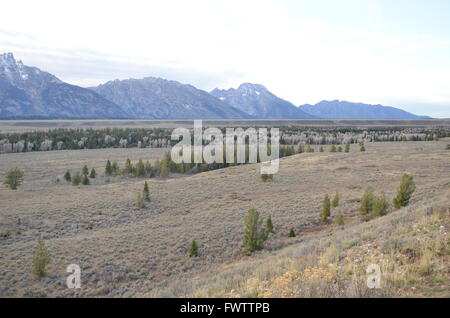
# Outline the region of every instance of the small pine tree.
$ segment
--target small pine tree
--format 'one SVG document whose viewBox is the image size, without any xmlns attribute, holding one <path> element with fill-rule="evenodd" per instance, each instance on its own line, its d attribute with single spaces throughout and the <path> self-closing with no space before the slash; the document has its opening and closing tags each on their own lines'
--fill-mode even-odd
<svg viewBox="0 0 450 318">
<path fill-rule="evenodd" d="M 190 245 L 189 250 L 189 256 L 192 257 L 197 257 L 198 255 L 198 246 L 195 240 L 193 240 Z"/>
<path fill-rule="evenodd" d="M 136 201 L 135 205 L 137 209 L 142 209 L 144 206 L 141 194 L 139 191 L 136 196 Z"/>
<path fill-rule="evenodd" d="M 71 182 L 71 174 L 69 170 L 68 169 L 64 175 L 64 179 L 68 182 Z"/>
<path fill-rule="evenodd" d="M 265 229 L 261 229 L 261 225 L 262 221 L 259 217 L 259 212 L 253 208 L 249 210 L 245 219 L 245 226 L 243 242 L 243 252 L 247 254 L 251 254 L 253 252 L 262 248 L 264 242 L 267 238 L 267 234 Z"/>
<path fill-rule="evenodd" d="M 7 173 L 5 177 L 4 184 L 6 186 L 13 190 L 17 190 L 18 187 L 22 184 L 24 176 L 24 172 L 18 168 L 11 168 Z"/>
<path fill-rule="evenodd" d="M 85 164 L 82 169 L 82 174 L 86 176 L 89 174 L 89 170 L 87 166 Z"/>
<path fill-rule="evenodd" d="M 87 175 L 83 174 L 82 177 L 82 185 L 90 185 L 89 177 Z"/>
<path fill-rule="evenodd" d="M 416 188 L 416 187 L 413 181 L 413 177 L 411 175 L 405 174 L 404 174 L 401 180 L 400 186 L 399 187 L 397 191 L 397 194 L 393 201 L 394 205 L 396 209 L 399 209 L 408 205 L 411 197 Z"/>
<path fill-rule="evenodd" d="M 72 177 L 72 185 L 74 186 L 78 186 L 81 182 L 82 178 L 80 172 L 76 172 Z"/>
<path fill-rule="evenodd" d="M 332 201 L 332 207 L 338 207 L 339 205 L 340 197 L 338 192 L 337 191 Z"/>
<path fill-rule="evenodd" d="M 331 204 L 330 199 L 328 195 L 329 194 L 325 195 L 323 202 L 323 205 L 321 213 L 321 220 L 324 222 L 328 221 L 329 216 L 330 218 Z"/>
<path fill-rule="evenodd" d="M 96 172 L 94 168 L 92 168 L 90 173 L 89 177 L 92 179 L 96 178 Z"/>
<path fill-rule="evenodd" d="M 324 152 L 324 149 L 322 145 L 319 149 L 320 152 Z"/>
<path fill-rule="evenodd" d="M 291 238 L 296 237 L 296 236 L 295 232 L 293 228 L 291 228 L 288 234 L 288 237 Z"/>
<path fill-rule="evenodd" d="M 112 172 L 112 168 L 110 160 L 107 160 L 106 166 L 105 169 L 105 175 L 107 176 L 111 176 Z"/>
<path fill-rule="evenodd" d="M 271 218 L 271 217 L 270 215 L 266 222 L 266 226 L 265 229 L 267 233 L 273 233 L 273 224 Z"/>
<path fill-rule="evenodd" d="M 113 162 L 111 166 L 111 171 L 112 175 L 116 176 L 118 174 L 119 170 L 118 164 L 117 162 Z"/>
<path fill-rule="evenodd" d="M 130 159 L 129 158 L 126 160 L 125 169 L 125 173 L 129 175 L 132 175 L 133 173 L 134 168 L 132 164 Z"/>
<path fill-rule="evenodd" d="M 314 148 L 312 148 L 309 144 L 306 152 L 310 153 L 314 153 L 315 152 Z"/>
<path fill-rule="evenodd" d="M 342 152 L 343 150 L 343 149 L 340 145 L 337 149 L 338 152 Z"/>
<path fill-rule="evenodd" d="M 335 220 L 336 224 L 339 226 L 343 226 L 345 222 L 344 221 L 344 217 L 342 213 L 338 213 L 337 215 L 336 213 Z"/>
<path fill-rule="evenodd" d="M 385 193 L 382 193 L 380 197 L 375 198 L 373 202 L 373 212 L 372 212 L 374 217 L 378 217 L 386 215 L 388 213 L 389 205 L 389 204 L 386 198 Z"/>
<path fill-rule="evenodd" d="M 372 187 L 368 187 L 365 191 L 361 200 L 361 202 L 359 210 L 362 215 L 367 215 L 371 213 L 373 209 L 374 196 Z"/>
<path fill-rule="evenodd" d="M 300 154 L 305 152 L 305 149 L 303 145 L 299 144 L 298 149 L 298 153 Z"/>
<path fill-rule="evenodd" d="M 363 142 L 360 142 L 360 152 L 365 152 L 366 150 L 365 146 Z"/>
<path fill-rule="evenodd" d="M 346 144 L 345 146 L 345 150 L 343 150 L 347 153 L 351 152 L 350 151 L 350 144 Z"/>
<path fill-rule="evenodd" d="M 141 177 L 145 176 L 145 166 L 142 160 L 139 160 L 138 164 L 136 165 L 135 174 L 136 177 Z"/>
<path fill-rule="evenodd" d="M 160 177 L 162 178 L 166 178 L 168 177 L 170 173 L 169 164 L 166 160 L 162 160 L 160 164 L 161 165 L 160 170 Z"/>
<path fill-rule="evenodd" d="M 450 144 L 447 144 L 445 149 L 448 150 L 450 150 Z"/>
<path fill-rule="evenodd" d="M 330 149 L 330 152 L 337 152 L 337 150 L 336 145 L 333 144 Z"/>
<path fill-rule="evenodd" d="M 143 195 L 143 199 L 147 201 L 150 201 L 150 197 L 148 184 L 146 180 L 144 184 Z"/>
<path fill-rule="evenodd" d="M 46 266 L 50 263 L 51 257 L 51 255 L 47 248 L 46 249 L 45 242 L 42 240 L 38 240 L 37 245 L 36 251 L 32 261 L 33 266 L 33 270 L 32 272 L 35 276 L 39 277 L 43 277 L 47 275 Z"/>
</svg>

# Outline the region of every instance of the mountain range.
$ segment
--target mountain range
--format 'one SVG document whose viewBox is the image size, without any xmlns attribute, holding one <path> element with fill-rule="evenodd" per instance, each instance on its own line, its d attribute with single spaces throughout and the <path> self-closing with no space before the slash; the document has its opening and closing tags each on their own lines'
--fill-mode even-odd
<svg viewBox="0 0 450 318">
<path fill-rule="evenodd" d="M 232 88 L 227 90 L 215 89 L 209 93 L 190 85 L 154 77 L 139 79 L 114 80 L 95 87 L 85 88 L 66 83 L 49 73 L 34 67 L 27 66 L 15 59 L 12 53 L 0 54 L 0 119 L 29 118 L 106 119 L 308 119 L 321 118 L 344 119 L 419 119 L 428 117 L 411 114 L 398 108 L 341 101 L 323 101 L 315 105 L 303 105 L 299 107 L 275 95 L 262 85 L 258 84 L 244 83 L 236 89 Z"/>
</svg>

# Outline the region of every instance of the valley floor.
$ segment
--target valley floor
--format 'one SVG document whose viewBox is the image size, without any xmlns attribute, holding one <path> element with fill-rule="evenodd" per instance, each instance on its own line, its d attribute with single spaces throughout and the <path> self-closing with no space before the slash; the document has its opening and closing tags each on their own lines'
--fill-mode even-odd
<svg viewBox="0 0 450 318">
<path fill-rule="evenodd" d="M 16 191 L 0 187 L 0 232 L 9 234 L 0 236 L 0 296 L 8 297 L 39 296 L 83 297 L 226 296 L 230 297 L 249 296 L 253 297 L 362 296 L 450 296 L 449 275 L 449 225 L 450 153 L 445 148 L 446 141 L 433 142 L 366 143 L 366 153 L 360 153 L 355 145 L 350 153 L 305 153 L 281 159 L 280 171 L 271 182 L 261 182 L 258 165 L 238 166 L 194 175 L 178 176 L 167 179 L 149 179 L 151 202 L 143 209 L 135 209 L 134 202 L 137 192 L 142 190 L 144 179 L 132 178 L 106 178 L 102 176 L 106 160 L 117 160 L 121 166 L 128 157 L 133 161 L 162 158 L 166 149 L 107 149 L 4 154 L 0 155 L 0 176 L 13 167 L 19 167 L 25 171 L 25 184 Z M 412 174 L 417 187 L 409 207 L 368 222 L 360 222 L 357 202 L 366 187 L 370 186 L 392 198 L 404 172 Z M 249 257 L 240 254 L 245 215 L 251 207 L 257 208 L 264 218 L 271 216 L 276 232 L 268 238 L 263 250 Z M 321 224 L 318 219 L 324 194 L 333 195 L 337 191 L 341 194 L 341 205 L 332 211 L 332 217 L 340 211 L 345 215 L 345 225 Z M 40 280 L 32 276 L 32 259 L 37 239 L 44 239 L 52 255 L 48 276 Z M 85 164 L 101 173 L 89 186 L 73 186 L 62 180 L 66 169 L 79 170 Z M 386 285 L 381 290 L 369 291 L 363 287 L 366 264 L 380 264 Z M 66 266 L 79 263 L 82 271 L 82 289 L 72 291 L 66 287 Z M 199 244 L 199 258 L 190 258 L 187 254 L 188 245 L 194 238 Z M 289 228 L 294 228 L 298 237 L 287 238 Z M 432 215 L 426 215 L 426 207 L 434 207 Z"/>
</svg>

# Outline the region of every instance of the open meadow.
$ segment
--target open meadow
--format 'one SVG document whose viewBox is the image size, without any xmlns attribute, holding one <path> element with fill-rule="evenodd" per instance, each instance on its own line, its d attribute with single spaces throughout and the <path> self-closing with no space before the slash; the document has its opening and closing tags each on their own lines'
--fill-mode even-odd
<svg viewBox="0 0 450 318">
<path fill-rule="evenodd" d="M 313 287 L 307 293 L 292 286 L 307 267 L 317 271 L 322 279 L 337 276 L 365 277 L 365 268 L 351 267 L 341 262 L 363 265 L 376 257 L 380 262 L 391 260 L 392 272 L 406 264 L 398 262 L 407 245 L 415 239 L 413 223 L 438 227 L 418 233 L 423 242 L 410 247 L 422 262 L 421 245 L 443 243 L 442 255 L 427 255 L 433 267 L 432 274 L 417 277 L 385 290 L 383 296 L 450 296 L 449 275 L 449 216 L 446 209 L 450 208 L 450 151 L 445 149 L 448 140 L 423 142 L 366 143 L 366 152 L 360 152 L 358 145 L 352 145 L 349 153 L 342 153 L 323 152 L 303 153 L 281 159 L 280 170 L 272 181 L 261 182 L 258 163 L 238 166 L 195 174 L 173 174 L 168 178 L 109 177 L 104 175 L 106 160 L 116 161 L 123 167 L 126 159 L 154 161 L 163 157 L 168 148 L 69 150 L 0 154 L 0 175 L 4 176 L 9 169 L 19 167 L 25 174 L 23 185 L 14 191 L 0 185 L 0 297 L 45 296 L 70 297 L 202 296 L 255 297 L 273 296 L 288 297 L 314 296 Z M 384 192 L 391 202 L 404 172 L 411 174 L 417 187 L 409 206 L 396 211 L 391 206 L 389 215 L 366 222 L 362 221 L 358 211 L 359 201 L 366 187 L 372 186 L 377 194 Z M 274 227 L 262 250 L 247 256 L 241 253 L 245 216 L 250 208 L 256 208 L 263 218 L 271 217 Z M 47 276 L 39 279 L 32 275 L 32 260 L 38 239 L 43 239 L 51 255 Z M 340 205 L 332 210 L 331 219 L 338 213 L 344 215 L 345 225 L 319 222 L 324 194 L 334 195 L 337 191 L 340 196 Z M 97 171 L 97 177 L 88 185 L 74 186 L 64 180 L 64 173 L 79 171 L 85 165 Z M 68 264 L 80 264 L 82 289 L 68 289 L 66 284 Z M 136 193 L 142 190 L 145 180 L 149 183 L 150 200 L 141 210 L 135 207 Z M 199 257 L 189 257 L 188 248 L 194 238 L 199 245 Z M 332 291 L 317 296 L 369 296 L 363 293 L 343 294 Z M 423 221 L 427 207 L 435 207 L 435 218 Z M 297 236 L 289 238 L 287 234 L 292 227 Z M 402 243 L 388 241 L 397 235 Z M 348 279 L 342 278 L 342 284 L 350 284 Z"/>
</svg>

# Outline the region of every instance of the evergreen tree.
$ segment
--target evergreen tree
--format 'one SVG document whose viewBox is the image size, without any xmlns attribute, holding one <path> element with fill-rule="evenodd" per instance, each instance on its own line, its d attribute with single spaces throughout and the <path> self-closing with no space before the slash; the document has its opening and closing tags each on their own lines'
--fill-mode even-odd
<svg viewBox="0 0 450 318">
<path fill-rule="evenodd" d="M 112 172 L 112 169 L 110 160 L 108 160 L 106 164 L 105 171 L 105 175 L 107 176 L 111 176 Z"/>
<path fill-rule="evenodd" d="M 81 183 L 81 176 L 80 172 L 76 172 L 72 177 L 72 185 L 77 186 Z"/>
<path fill-rule="evenodd" d="M 90 185 L 90 182 L 88 176 L 85 174 L 83 174 L 82 177 L 82 185 Z"/>
<path fill-rule="evenodd" d="M 338 207 L 339 205 L 340 197 L 338 192 L 337 191 L 332 201 L 332 207 Z"/>
<path fill-rule="evenodd" d="M 96 178 L 96 172 L 94 168 L 92 168 L 90 173 L 89 177 L 93 179 Z"/>
<path fill-rule="evenodd" d="M 360 152 L 365 152 L 366 150 L 365 146 L 363 142 L 360 142 L 359 146 L 360 144 Z"/>
<path fill-rule="evenodd" d="M 126 161 L 125 169 L 125 173 L 129 175 L 132 175 L 134 169 L 130 159 L 128 158 Z"/>
<path fill-rule="evenodd" d="M 111 174 L 115 176 L 119 173 L 119 170 L 118 163 L 114 161 L 111 166 Z"/>
<path fill-rule="evenodd" d="M 64 175 L 64 179 L 68 182 L 71 182 L 71 175 L 69 170 L 68 169 Z"/>
<path fill-rule="evenodd" d="M 259 212 L 253 208 L 249 210 L 245 219 L 245 228 L 243 242 L 243 252 L 249 254 L 253 252 L 262 248 L 264 242 L 267 238 L 267 234 L 265 230 L 261 229 L 261 225 L 262 221 L 259 217 Z"/>
<path fill-rule="evenodd" d="M 168 162 L 164 159 L 163 159 L 160 164 L 160 177 L 163 178 L 167 178 L 169 176 L 170 170 Z"/>
<path fill-rule="evenodd" d="M 337 149 L 338 152 L 342 152 L 343 150 L 343 149 L 340 145 Z"/>
<path fill-rule="evenodd" d="M 323 204 L 321 214 L 321 220 L 324 222 L 328 221 L 329 216 L 330 218 L 331 212 L 331 203 L 328 194 L 324 196 Z"/>
<path fill-rule="evenodd" d="M 298 146 L 298 153 L 300 154 L 305 152 L 304 146 L 300 144 Z"/>
<path fill-rule="evenodd" d="M 306 152 L 310 153 L 314 153 L 314 151 L 315 153 L 314 148 L 312 148 L 309 144 Z"/>
<path fill-rule="evenodd" d="M 189 256 L 192 257 L 197 257 L 198 255 L 198 246 L 195 240 L 193 240 L 190 245 L 189 250 Z"/>
<path fill-rule="evenodd" d="M 365 191 L 361 200 L 360 206 L 359 210 L 362 215 L 366 215 L 370 214 L 373 210 L 374 195 L 372 187 L 368 187 Z"/>
<path fill-rule="evenodd" d="M 260 175 L 261 178 L 263 182 L 265 182 L 269 180 L 273 180 L 273 176 L 272 174 L 268 174 L 264 173 Z"/>
<path fill-rule="evenodd" d="M 389 204 L 384 193 L 382 193 L 380 197 L 375 198 L 373 204 L 373 212 L 372 212 L 374 217 L 378 217 L 386 215 L 388 212 Z"/>
<path fill-rule="evenodd" d="M 144 184 L 143 195 L 143 199 L 147 201 L 150 201 L 150 197 L 148 184 L 146 180 Z"/>
<path fill-rule="evenodd" d="M 11 168 L 7 173 L 5 177 L 4 184 L 6 186 L 13 190 L 17 190 L 18 187 L 22 184 L 24 176 L 24 172 L 18 168 Z"/>
<path fill-rule="evenodd" d="M 320 152 L 324 152 L 324 149 L 322 145 L 319 149 Z"/>
<path fill-rule="evenodd" d="M 145 166 L 142 160 L 139 160 L 139 161 L 136 166 L 135 172 L 135 176 L 137 177 L 141 177 L 145 176 Z"/>
<path fill-rule="evenodd" d="M 345 146 L 345 150 L 343 150 L 347 153 L 351 152 L 350 151 L 350 144 L 346 144 Z"/>
<path fill-rule="evenodd" d="M 265 229 L 267 233 L 273 233 L 273 224 L 271 218 L 271 217 L 270 215 L 266 222 L 266 227 Z"/>
<path fill-rule="evenodd" d="M 335 146 L 334 143 L 331 147 L 330 152 L 337 152 L 336 144 Z"/>
<path fill-rule="evenodd" d="M 399 209 L 408 205 L 411 197 L 416 188 L 416 187 L 413 181 L 413 177 L 411 175 L 405 174 L 404 174 L 401 180 L 400 186 L 399 187 L 397 191 L 397 194 L 393 201 L 394 205 L 396 209 Z"/>
<path fill-rule="evenodd" d="M 39 277 L 43 277 L 47 275 L 46 266 L 50 263 L 51 257 L 51 255 L 47 248 L 46 249 L 45 242 L 42 240 L 38 240 L 37 245 L 36 251 L 32 261 L 33 266 L 33 270 L 32 272 L 35 276 Z"/>
<path fill-rule="evenodd" d="M 82 174 L 86 176 L 89 174 L 89 170 L 87 166 L 85 164 L 82 169 Z"/>
<path fill-rule="evenodd" d="M 295 232 L 293 228 L 291 228 L 288 234 L 288 237 L 291 238 L 296 237 L 296 236 Z"/>
<path fill-rule="evenodd" d="M 450 150 L 450 144 L 447 144 L 445 149 L 448 150 Z"/>
</svg>

